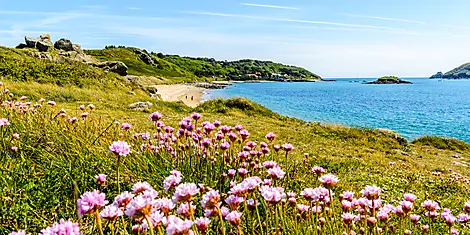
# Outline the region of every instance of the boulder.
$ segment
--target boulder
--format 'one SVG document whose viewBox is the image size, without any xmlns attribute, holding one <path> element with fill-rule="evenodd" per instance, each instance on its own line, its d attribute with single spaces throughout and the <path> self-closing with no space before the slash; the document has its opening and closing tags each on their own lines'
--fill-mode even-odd
<svg viewBox="0 0 470 235">
<path fill-rule="evenodd" d="M 147 101 L 148 102 L 137 102 L 129 105 L 129 108 L 135 110 L 142 111 L 150 109 L 153 105 L 153 104 Z"/>
<path fill-rule="evenodd" d="M 52 55 L 51 57 L 50 53 L 44 52 L 40 52 L 34 51 L 29 53 L 29 56 L 34 57 L 41 59 L 49 60 L 53 60 Z"/>
<path fill-rule="evenodd" d="M 140 59 L 145 63 L 151 65 L 155 63 L 151 56 L 149 55 L 144 51 L 136 49 L 134 52 L 135 53 L 138 55 L 139 55 Z"/>
<path fill-rule="evenodd" d="M 35 48 L 36 46 L 37 41 L 39 41 L 39 39 L 35 38 L 31 38 L 27 36 L 25 36 L 25 42 L 27 46 L 27 47 L 31 48 Z"/>
<path fill-rule="evenodd" d="M 157 94 L 158 90 L 155 86 L 148 86 L 144 88 L 152 95 Z"/>
<path fill-rule="evenodd" d="M 38 42 L 37 40 L 36 47 L 39 51 L 40 52 L 45 52 L 49 51 L 50 48 L 54 46 L 53 45 L 51 41 L 49 40 L 39 40 Z"/>
<path fill-rule="evenodd" d="M 62 38 L 60 39 L 54 43 L 54 48 L 60 50 L 68 51 L 72 51 L 73 49 L 73 45 L 71 41 L 69 39 L 65 38 Z"/>
<path fill-rule="evenodd" d="M 23 49 L 29 47 L 24 43 L 20 43 L 20 44 L 16 46 L 16 49 Z"/>
<path fill-rule="evenodd" d="M 102 69 L 108 71 L 116 73 L 122 76 L 126 76 L 128 67 L 122 62 L 118 61 L 108 61 L 104 62 L 100 62 L 92 64 L 94 66 Z"/>
<path fill-rule="evenodd" d="M 84 52 L 81 47 L 80 45 L 76 44 L 72 44 L 72 50 L 77 52 L 81 54 L 84 54 Z"/>
<path fill-rule="evenodd" d="M 46 33 L 42 34 L 40 36 L 41 41 L 42 40 L 49 40 L 50 42 L 51 38 L 50 34 Z"/>
</svg>

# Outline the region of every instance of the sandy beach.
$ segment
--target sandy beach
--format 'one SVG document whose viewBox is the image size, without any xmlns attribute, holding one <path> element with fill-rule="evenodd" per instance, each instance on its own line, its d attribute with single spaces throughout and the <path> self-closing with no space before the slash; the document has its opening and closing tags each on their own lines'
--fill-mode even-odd
<svg viewBox="0 0 470 235">
<path fill-rule="evenodd" d="M 195 107 L 201 102 L 201 98 L 204 93 L 205 88 L 197 87 L 193 85 L 179 84 L 172 85 L 156 85 L 157 90 L 157 94 L 159 94 L 164 101 L 181 101 L 185 104 L 191 107 Z"/>
</svg>

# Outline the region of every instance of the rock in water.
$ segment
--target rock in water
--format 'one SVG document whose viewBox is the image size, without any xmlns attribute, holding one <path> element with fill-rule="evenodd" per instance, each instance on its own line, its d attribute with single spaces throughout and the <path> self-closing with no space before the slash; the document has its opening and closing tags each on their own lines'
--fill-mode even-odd
<svg viewBox="0 0 470 235">
<path fill-rule="evenodd" d="M 93 64 L 93 66 L 112 72 L 116 73 L 122 76 L 126 76 L 128 67 L 122 62 L 118 61 L 107 61 L 105 62 L 101 62 Z"/>
<path fill-rule="evenodd" d="M 54 48 L 60 50 L 68 51 L 72 51 L 73 49 L 73 45 L 71 41 L 69 39 L 65 38 L 62 38 L 60 39 L 54 43 Z"/>
</svg>

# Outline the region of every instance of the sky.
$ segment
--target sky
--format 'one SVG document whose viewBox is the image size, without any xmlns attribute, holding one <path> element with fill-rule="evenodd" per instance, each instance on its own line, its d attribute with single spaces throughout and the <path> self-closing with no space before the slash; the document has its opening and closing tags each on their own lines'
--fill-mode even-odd
<svg viewBox="0 0 470 235">
<path fill-rule="evenodd" d="M 405 77 L 427 77 L 439 71 L 446 72 L 470 60 L 470 13 L 470 1 L 466 0 L 267 0 L 125 0 L 82 0 L 72 1 L 45 0 L 41 1 L 4 1 L 0 10 L 0 45 L 13 47 L 24 41 L 24 35 L 36 37 L 43 33 L 50 33 L 53 40 L 65 37 L 87 49 L 98 49 L 108 45 L 134 46 L 156 52 L 196 57 L 210 57 L 219 60 L 235 60 L 245 58 L 268 60 L 304 67 L 323 77 L 377 77 L 385 75 L 395 75 Z"/>
</svg>

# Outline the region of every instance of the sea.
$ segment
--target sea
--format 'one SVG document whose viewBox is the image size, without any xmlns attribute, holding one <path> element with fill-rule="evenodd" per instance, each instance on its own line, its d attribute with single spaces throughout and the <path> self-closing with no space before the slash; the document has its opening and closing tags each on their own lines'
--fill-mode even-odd
<svg viewBox="0 0 470 235">
<path fill-rule="evenodd" d="M 336 82 L 270 82 L 236 83 L 224 89 L 206 91 L 203 99 L 239 97 L 245 97 L 262 105 L 280 114 L 309 121 L 339 124 L 356 127 L 383 128 L 396 131 L 402 136 L 410 140 L 422 136 L 431 135 L 455 138 L 463 140 L 470 143 L 470 80 L 437 80 L 425 78 L 401 78 L 414 83 L 410 84 L 385 85 L 381 84 L 361 84 L 364 82 L 376 80 L 368 78 L 335 78 Z"/>
</svg>

